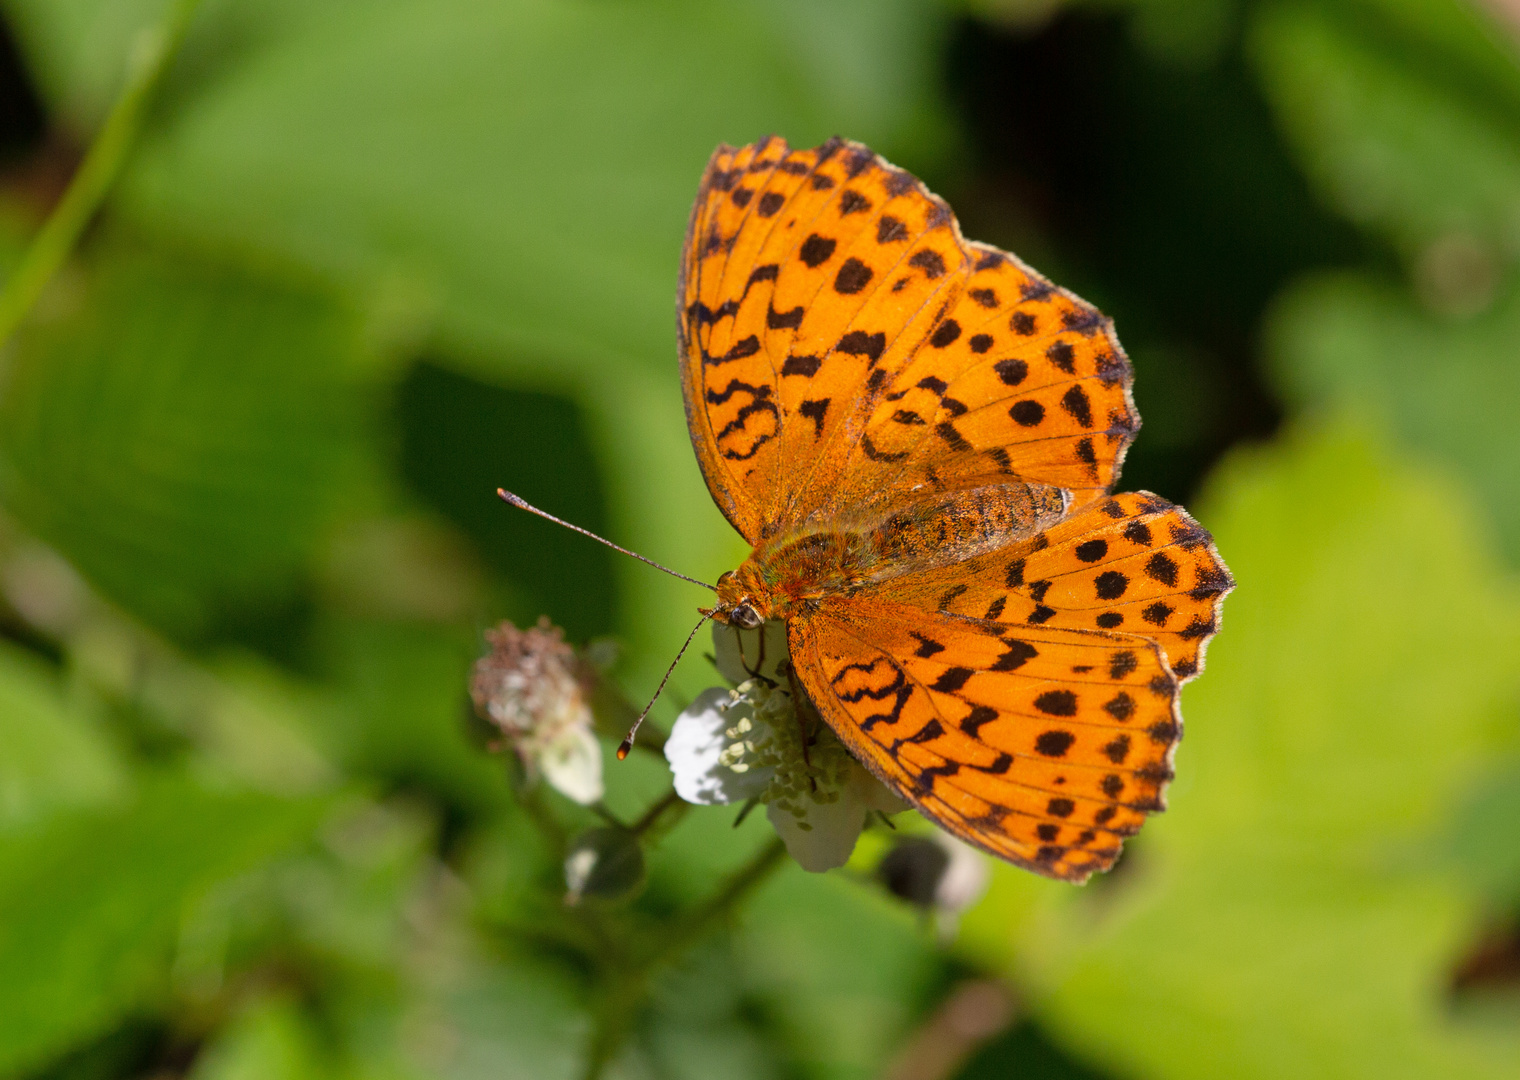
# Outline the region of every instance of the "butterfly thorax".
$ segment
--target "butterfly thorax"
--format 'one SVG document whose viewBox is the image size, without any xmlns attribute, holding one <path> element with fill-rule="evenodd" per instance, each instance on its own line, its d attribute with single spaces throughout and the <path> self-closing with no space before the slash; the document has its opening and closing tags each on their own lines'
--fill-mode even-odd
<svg viewBox="0 0 1520 1080">
<path fill-rule="evenodd" d="M 953 564 L 1033 536 L 1061 520 L 1070 497 L 1058 487 L 1010 482 L 950 492 L 931 492 L 882 514 L 854 516 L 777 535 L 759 546 L 737 570 L 718 579 L 718 617 L 746 602 L 764 619 L 787 619 L 809 612 L 821 601 L 911 573 Z"/>
</svg>

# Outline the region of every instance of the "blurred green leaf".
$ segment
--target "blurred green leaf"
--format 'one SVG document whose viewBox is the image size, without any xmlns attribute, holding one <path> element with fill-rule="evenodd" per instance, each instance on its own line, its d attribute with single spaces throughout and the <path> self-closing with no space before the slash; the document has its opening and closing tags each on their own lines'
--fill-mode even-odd
<svg viewBox="0 0 1520 1080">
<path fill-rule="evenodd" d="M 1053 890 L 1045 917 L 1031 922 L 1023 936 L 1025 971 L 1042 990 L 1041 1014 L 1071 1050 L 1132 1075 L 1171 1078 L 1520 1076 L 1520 1038 L 1456 1026 L 1443 1003 L 1452 965 L 1476 932 L 1477 901 L 1430 842 L 1442 835 L 1467 783 L 1517 734 L 1513 704 L 1520 677 L 1520 617 L 1516 584 L 1482 548 L 1460 488 L 1445 476 L 1398 464 L 1348 429 L 1294 435 L 1278 448 L 1238 454 L 1220 470 L 1202 514 L 1238 580 L 1203 677 L 1185 694 L 1188 725 L 1168 814 L 1151 823 L 1116 880 L 1079 894 Z"/>
<path fill-rule="evenodd" d="M 1497 912 L 1520 911 L 1520 766 L 1511 761 L 1493 776 L 1477 785 L 1466 803 L 1454 817 L 1448 834 L 1436 841 L 1447 846 L 1454 860 L 1471 878 Z"/>
<path fill-rule="evenodd" d="M 80 295 L 54 298 L 84 307 L 35 324 L 20 338 L 0 395 L 0 497 L 25 526 L 60 551 L 104 592 L 151 622 L 182 636 L 202 632 L 224 604 L 267 609 L 289 599 L 293 580 L 335 514 L 344 480 L 352 477 L 358 442 L 356 375 L 360 355 L 356 324 L 321 296 L 219 265 L 115 248 L 106 253 Z"/>
<path fill-rule="evenodd" d="M 1520 401 L 1520 366 L 1515 361 L 1520 332 L 1520 288 L 1482 315 L 1457 323 L 1425 314 L 1409 303 L 1406 292 L 1365 274 L 1346 273 L 1308 278 L 1292 288 L 1278 304 L 1267 324 L 1267 347 L 1281 387 L 1298 406 L 1356 410 L 1373 422 L 1389 426 L 1411 447 L 1463 470 L 1474 489 L 1487 493 L 1482 509 L 1495 523 L 1505 551 L 1514 565 L 1520 565 L 1520 441 L 1515 438 L 1514 402 Z"/>
<path fill-rule="evenodd" d="M 141 34 L 159 25 L 171 0 L 59 0 L 55 3 L 37 4 L 5 0 L 3 7 L 7 22 L 24 44 L 32 76 L 39 88 L 78 136 L 85 136 L 102 120 L 124 80 L 128 53 Z"/>
<path fill-rule="evenodd" d="M 579 1074 L 588 1027 L 571 978 L 551 965 L 520 955 L 507 955 L 494 964 L 472 964 L 435 989 L 419 1019 L 430 1018 L 450 1044 L 431 1044 L 414 1034 L 409 1040 L 411 1056 L 431 1074 L 455 1080 L 569 1080 Z"/>
<path fill-rule="evenodd" d="M 1252 50 L 1270 102 L 1312 181 L 1343 214 L 1383 235 L 1412 259 L 1446 234 L 1458 233 L 1491 248 L 1492 257 L 1513 260 L 1520 252 L 1520 74 L 1515 49 L 1470 6 L 1453 1 L 1366 0 L 1338 5 L 1286 0 L 1259 7 L 1252 32 Z"/>
<path fill-rule="evenodd" d="M 398 786 L 426 790 L 448 808 L 475 817 L 501 805 L 509 796 L 504 766 L 470 740 L 470 705 L 467 690 L 470 666 L 483 649 L 468 633 L 396 623 L 334 620 L 323 632 L 325 672 L 342 697 L 343 708 L 336 720 L 334 755 L 350 770 Z"/>
<path fill-rule="evenodd" d="M 217 881 L 249 869 L 301 841 L 314 826 L 324 803 L 207 791 L 182 780 L 166 779 L 146 785 L 132 804 L 105 812 L 76 812 L 56 816 L 38 832 L 0 839 L 0 1008 L 0 1075 L 36 1065 L 77 1040 L 103 1031 L 130 1008 L 151 1002 L 163 991 L 170 941 L 185 909 Z"/>
<path fill-rule="evenodd" d="M 124 792 L 127 779 L 124 766 L 103 730 L 65 702 L 55 674 L 36 659 L 7 644 L 0 644 L 0 834 L 33 823 L 53 810 L 102 802 Z"/>
<path fill-rule="evenodd" d="M 671 298 L 687 212 L 704 162 L 718 141 L 747 142 L 771 130 L 808 145 L 839 131 L 895 149 L 922 129 L 933 45 L 944 15 L 935 4 L 900 0 L 882 9 L 860 2 L 770 5 L 740 0 L 607 4 L 553 0 L 388 0 L 382 3 L 283 4 L 256 18 L 270 24 L 169 110 L 170 122 L 147 141 L 121 195 L 124 208 L 155 228 L 291 258 L 330 274 L 382 307 L 401 305 L 435 326 L 456 355 L 555 380 L 594 380 L 610 361 L 669 369 L 672 350 Z M 33 55 L 71 52 L 84 29 L 28 11 Z M 208 11 L 202 39 L 229 35 Z M 252 17 L 229 5 L 221 14 L 234 27 Z"/>
<path fill-rule="evenodd" d="M 322 1080 L 333 1075 L 322 1053 L 320 1033 L 314 1030 L 311 1019 L 296 1002 L 286 999 L 265 999 L 243 1012 L 197 1057 L 190 1080 Z"/>
<path fill-rule="evenodd" d="M 740 957 L 751 973 L 752 984 L 775 1016 L 793 1056 L 809 1077 L 864 1078 L 880 1074 L 909 1030 L 917 1006 L 937 972 L 935 953 L 926 930 L 907 906 L 874 887 L 864 887 L 837 874 L 808 874 L 790 863 L 752 902 L 739 941 Z"/>
</svg>

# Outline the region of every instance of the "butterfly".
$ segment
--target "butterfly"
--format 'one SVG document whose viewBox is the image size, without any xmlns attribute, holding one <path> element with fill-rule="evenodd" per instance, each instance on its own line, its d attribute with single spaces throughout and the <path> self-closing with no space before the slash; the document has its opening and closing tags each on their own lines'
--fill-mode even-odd
<svg viewBox="0 0 1520 1080">
<path fill-rule="evenodd" d="M 1110 867 L 1148 814 L 1162 809 L 1182 728 L 1178 686 L 1198 673 L 1232 580 L 1207 531 L 1182 509 L 1150 493 L 1110 494 L 1139 421 L 1130 390 L 1133 372 L 1107 317 L 999 248 L 964 240 L 951 209 L 915 178 L 858 144 L 839 139 L 802 151 L 773 136 L 739 149 L 720 145 L 704 173 L 685 240 L 678 299 L 680 367 L 691 440 L 713 500 L 754 552 L 718 580 L 713 619 L 744 629 L 784 621 L 793 677 L 846 747 L 891 789 L 949 832 L 985 851 L 1045 876 L 1076 882 Z"/>
</svg>

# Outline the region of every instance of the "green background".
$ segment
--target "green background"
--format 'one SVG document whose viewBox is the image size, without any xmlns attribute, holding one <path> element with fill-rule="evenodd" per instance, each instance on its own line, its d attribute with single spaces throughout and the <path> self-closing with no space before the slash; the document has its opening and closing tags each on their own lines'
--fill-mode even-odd
<svg viewBox="0 0 1520 1080">
<path fill-rule="evenodd" d="M 849 869 L 818 877 L 790 867 L 656 974 L 608 1076 L 648 1079 L 1520 1077 L 1520 56 L 1520 18 L 1501 0 L 979 0 L 205 0 L 104 211 L 0 357 L 0 1076 L 37 1079 L 574 1078 L 620 938 L 598 947 L 562 909 L 553 837 L 534 827 L 467 714 L 466 677 L 488 625 L 549 615 L 576 642 L 615 637 L 628 696 L 645 695 L 682 639 L 702 593 L 497 503 L 497 485 L 708 581 L 745 553 L 708 498 L 689 448 L 676 373 L 672 297 L 687 209 L 711 148 L 776 132 L 800 146 L 845 133 L 916 172 L 953 203 L 968 235 L 1008 247 L 1112 314 L 1136 366 L 1142 430 L 1121 483 L 1184 501 L 1213 532 L 1238 581 L 1205 675 L 1183 695 L 1188 726 L 1170 802 L 1110 875 L 1079 891 L 997 866 L 988 895 L 945 935 L 871 879 L 875 833 Z M 0 0 L 0 262 L 13 266 L 101 123 L 162 0 Z M 654 935 L 766 841 L 765 822 L 694 810 L 649 853 L 648 887 L 610 917 L 630 942 Z M 1017 1004 L 1001 1034 L 944 1042 L 942 1005 L 967 979 L 1005 979 Z M 667 782 L 655 760 L 607 758 L 610 807 L 631 817 Z M 716 679 L 694 654 L 655 720 Z M 552 794 L 546 810 L 571 830 L 593 819 Z M 906 1050 L 937 1038 L 947 1055 L 936 1072 Z"/>
</svg>

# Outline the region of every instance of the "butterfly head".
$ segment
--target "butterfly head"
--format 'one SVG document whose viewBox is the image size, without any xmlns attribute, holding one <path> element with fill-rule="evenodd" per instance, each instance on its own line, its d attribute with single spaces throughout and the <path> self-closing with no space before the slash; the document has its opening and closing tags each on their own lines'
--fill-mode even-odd
<svg viewBox="0 0 1520 1080">
<path fill-rule="evenodd" d="M 766 621 L 768 606 L 765 601 L 768 594 L 752 563 L 747 562 L 736 570 L 726 572 L 717 579 L 717 601 L 711 613 L 713 619 L 742 629 L 755 629 Z"/>
</svg>

